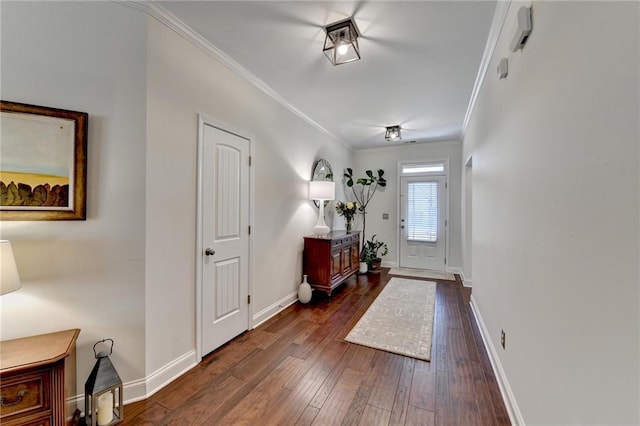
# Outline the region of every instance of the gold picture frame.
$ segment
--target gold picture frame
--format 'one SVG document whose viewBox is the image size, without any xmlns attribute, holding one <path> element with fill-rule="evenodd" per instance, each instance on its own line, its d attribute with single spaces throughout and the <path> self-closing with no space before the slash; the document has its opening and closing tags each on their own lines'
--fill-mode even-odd
<svg viewBox="0 0 640 426">
<path fill-rule="evenodd" d="M 32 221 L 41 220 L 86 220 L 87 135 L 88 125 L 88 113 L 4 101 L 0 101 L 0 220 Z"/>
</svg>

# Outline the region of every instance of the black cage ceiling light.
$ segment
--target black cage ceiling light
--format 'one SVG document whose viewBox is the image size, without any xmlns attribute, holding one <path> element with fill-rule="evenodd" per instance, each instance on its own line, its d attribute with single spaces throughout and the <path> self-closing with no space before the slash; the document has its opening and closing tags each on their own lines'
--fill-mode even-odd
<svg viewBox="0 0 640 426">
<path fill-rule="evenodd" d="M 399 125 L 395 126 L 392 126 L 386 127 L 385 139 L 388 141 L 393 141 L 401 139 L 401 129 Z"/>
<path fill-rule="evenodd" d="M 329 25 L 325 27 L 326 36 L 323 51 L 333 65 L 337 65 L 355 61 L 361 59 L 358 42 L 359 33 L 353 20 L 350 18 Z"/>
</svg>

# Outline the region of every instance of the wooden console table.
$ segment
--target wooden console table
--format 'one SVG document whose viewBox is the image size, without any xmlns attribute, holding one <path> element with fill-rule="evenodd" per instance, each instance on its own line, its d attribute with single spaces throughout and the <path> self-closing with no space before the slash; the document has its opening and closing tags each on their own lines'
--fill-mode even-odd
<svg viewBox="0 0 640 426">
<path fill-rule="evenodd" d="M 324 291 L 330 296 L 333 290 L 358 271 L 359 267 L 359 250 L 360 232 L 345 233 L 343 230 L 329 233 L 326 237 L 309 236 L 304 238 L 303 273 L 308 276 L 308 282 L 316 289 Z"/>
<path fill-rule="evenodd" d="M 80 332 L 79 328 L 64 331 L 0 342 L 0 423 L 4 426 L 22 425 L 55 426 L 68 424 L 74 413 L 66 410 L 66 399 L 75 395 L 76 385 L 75 342 Z"/>
</svg>

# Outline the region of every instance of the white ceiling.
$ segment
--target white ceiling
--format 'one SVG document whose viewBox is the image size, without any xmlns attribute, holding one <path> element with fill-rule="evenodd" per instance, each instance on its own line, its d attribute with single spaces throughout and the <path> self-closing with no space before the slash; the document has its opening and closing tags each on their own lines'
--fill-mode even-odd
<svg viewBox="0 0 640 426">
<path fill-rule="evenodd" d="M 496 1 L 343 1 L 333 2 L 311 1 L 162 1 L 160 5 L 266 84 L 285 101 L 308 117 L 327 132 L 353 148 L 374 147 L 390 145 L 384 138 L 385 126 L 402 125 L 402 142 L 460 139 L 462 125 L 489 32 Z M 322 52 L 325 33 L 323 26 L 353 16 L 362 36 L 359 40 L 362 60 L 333 67 Z"/>
</svg>

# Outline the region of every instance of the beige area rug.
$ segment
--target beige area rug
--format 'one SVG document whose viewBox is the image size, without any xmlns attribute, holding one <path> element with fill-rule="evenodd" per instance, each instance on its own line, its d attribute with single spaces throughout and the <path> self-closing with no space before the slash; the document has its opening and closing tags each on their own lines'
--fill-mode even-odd
<svg viewBox="0 0 640 426">
<path fill-rule="evenodd" d="M 455 281 L 455 275 L 451 273 L 429 270 L 416 269 L 406 268 L 391 268 L 389 272 L 390 275 L 408 276 L 412 277 L 432 279 L 449 280 Z"/>
<path fill-rule="evenodd" d="M 351 331 L 346 337 L 346 341 L 415 358 L 429 361 L 431 357 L 431 349 L 433 329 L 436 286 L 435 282 L 397 278 L 392 278 Z"/>
</svg>

